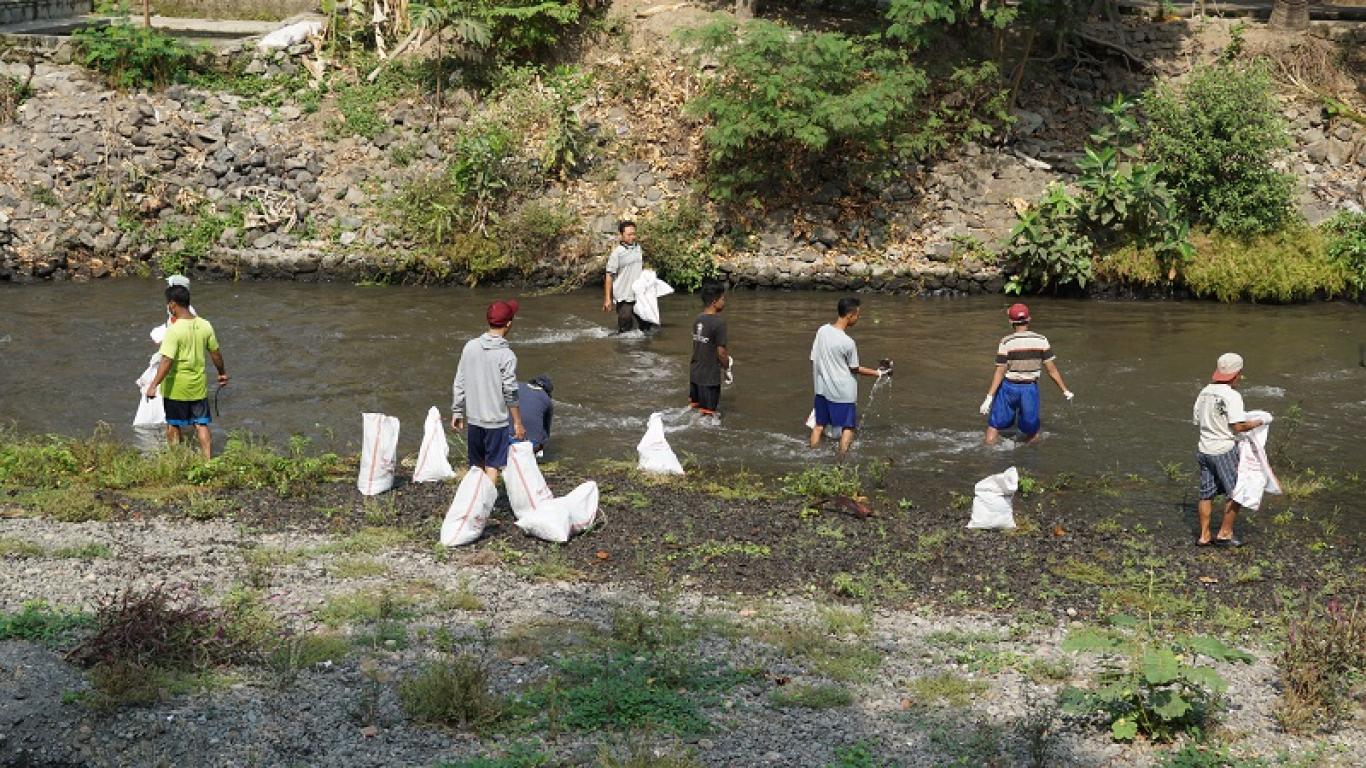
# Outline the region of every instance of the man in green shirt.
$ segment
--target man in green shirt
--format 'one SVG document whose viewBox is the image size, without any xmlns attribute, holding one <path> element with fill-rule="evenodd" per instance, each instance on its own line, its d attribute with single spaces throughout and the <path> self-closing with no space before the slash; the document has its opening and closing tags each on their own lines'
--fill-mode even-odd
<svg viewBox="0 0 1366 768">
<path fill-rule="evenodd" d="M 211 459 L 211 434 L 208 426 L 211 420 L 205 371 L 205 357 L 211 358 L 218 372 L 217 381 L 219 386 L 225 386 L 229 379 L 214 331 L 209 322 L 192 314 L 190 310 L 190 291 L 183 286 L 174 285 L 166 289 L 167 308 L 172 318 L 160 348 L 162 358 L 155 376 L 144 394 L 149 398 L 155 397 L 159 389 L 164 401 L 168 440 L 172 445 L 180 442 L 182 428 L 193 426 L 203 458 Z"/>
</svg>

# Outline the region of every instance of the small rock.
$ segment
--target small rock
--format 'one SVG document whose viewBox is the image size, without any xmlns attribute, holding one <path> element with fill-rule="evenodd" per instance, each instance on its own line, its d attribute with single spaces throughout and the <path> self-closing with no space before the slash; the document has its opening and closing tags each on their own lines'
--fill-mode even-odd
<svg viewBox="0 0 1366 768">
<path fill-rule="evenodd" d="M 364 205 L 368 199 L 364 192 L 357 187 L 352 186 L 347 189 L 344 195 L 345 202 L 351 205 L 356 206 Z"/>
</svg>

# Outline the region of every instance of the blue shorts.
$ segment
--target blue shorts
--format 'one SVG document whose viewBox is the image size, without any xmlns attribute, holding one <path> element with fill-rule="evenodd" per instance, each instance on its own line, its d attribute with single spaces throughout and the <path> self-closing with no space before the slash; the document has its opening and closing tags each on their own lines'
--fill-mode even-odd
<svg viewBox="0 0 1366 768">
<path fill-rule="evenodd" d="M 988 425 L 997 430 L 1005 430 L 1017 426 L 1022 435 L 1031 436 L 1036 434 L 1041 430 L 1039 388 L 1037 383 L 1018 383 L 1004 380 L 996 394 L 989 413 Z"/>
<path fill-rule="evenodd" d="M 849 429 L 857 429 L 857 422 L 856 405 L 852 403 L 838 403 L 828 401 L 824 396 L 816 395 L 814 401 L 815 421 L 817 425 L 831 426 Z"/>
<path fill-rule="evenodd" d="M 212 421 L 208 398 L 192 401 L 185 401 L 163 398 L 164 410 L 167 425 L 175 427 L 186 427 L 198 425 L 209 425 Z"/>
<path fill-rule="evenodd" d="M 484 428 L 468 424 L 466 429 L 468 465 L 473 467 L 501 469 L 506 468 L 511 436 L 508 427 Z"/>
</svg>

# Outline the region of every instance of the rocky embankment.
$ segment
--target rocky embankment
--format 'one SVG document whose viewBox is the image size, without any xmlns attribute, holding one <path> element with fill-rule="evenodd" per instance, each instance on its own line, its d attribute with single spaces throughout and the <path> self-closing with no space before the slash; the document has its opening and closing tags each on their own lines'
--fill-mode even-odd
<svg viewBox="0 0 1366 768">
<path fill-rule="evenodd" d="M 481 109 L 473 95 L 456 91 L 441 114 L 409 100 L 378 109 L 384 127 L 371 138 L 338 135 L 334 99 L 293 92 L 271 103 L 182 84 L 156 93 L 116 93 L 78 66 L 49 60 L 38 63 L 30 81 L 35 92 L 0 131 L 0 280 L 22 282 L 146 273 L 189 262 L 200 277 L 318 280 L 403 279 L 405 249 L 385 205 L 410 180 L 438 173 L 451 158 L 448 137 Z M 747 242 L 728 241 L 721 267 L 740 285 L 976 293 L 1000 291 L 1006 280 L 983 256 L 1009 232 L 1017 210 L 1055 180 L 1068 181 L 1086 125 L 1095 124 L 1095 103 L 1118 93 L 1136 94 L 1159 77 L 1178 77 L 1191 60 L 1209 56 L 1229 40 L 1225 21 L 1126 25 L 1132 51 L 1153 62 L 1139 72 L 1116 61 L 1074 67 L 1056 84 L 1026 83 L 1011 135 L 1003 145 L 965 147 L 956 157 L 908 171 L 904 179 L 875 191 L 824 183 L 799 205 L 776 206 L 751 225 Z M 533 281 L 546 285 L 573 282 L 594 269 L 621 219 L 660 210 L 687 193 L 695 167 L 693 142 L 669 133 L 669 119 L 649 122 L 597 92 L 577 108 L 598 152 L 593 170 L 570 183 L 548 185 L 543 196 L 565 206 L 581 224 L 555 261 L 537 270 Z M 1285 165 L 1301 179 L 1300 208 L 1312 223 L 1340 209 L 1366 208 L 1366 127 L 1345 118 L 1327 118 L 1319 105 L 1287 100 L 1286 114 L 1296 143 Z M 247 64 L 247 76 L 278 80 L 294 76 L 315 56 L 310 43 Z M 1334 26 L 1315 33 L 1351 42 L 1364 34 L 1352 26 Z M 0 69 L 21 81 L 29 77 L 28 63 L 7 63 Z"/>
</svg>

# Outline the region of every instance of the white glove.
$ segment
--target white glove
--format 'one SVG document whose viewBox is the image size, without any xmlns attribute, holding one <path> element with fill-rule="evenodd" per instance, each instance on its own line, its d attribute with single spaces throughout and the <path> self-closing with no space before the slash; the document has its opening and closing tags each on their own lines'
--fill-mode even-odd
<svg viewBox="0 0 1366 768">
<path fill-rule="evenodd" d="M 734 358 L 731 355 L 728 359 L 727 367 L 723 375 L 723 383 L 726 385 L 732 385 L 734 380 L 733 371 Z"/>
<path fill-rule="evenodd" d="M 988 395 L 983 400 L 979 408 L 979 413 L 984 416 L 989 414 L 994 399 L 992 395 Z"/>
<path fill-rule="evenodd" d="M 1069 390 L 1064 390 L 1063 395 L 1068 402 L 1072 401 L 1074 397 L 1074 393 Z"/>
</svg>

